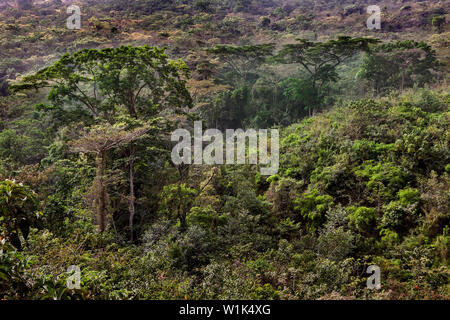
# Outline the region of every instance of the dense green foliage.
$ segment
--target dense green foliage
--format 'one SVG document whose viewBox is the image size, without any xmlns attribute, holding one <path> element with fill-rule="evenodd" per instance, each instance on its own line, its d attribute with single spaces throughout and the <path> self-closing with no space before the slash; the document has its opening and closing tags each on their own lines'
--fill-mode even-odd
<svg viewBox="0 0 450 320">
<path fill-rule="evenodd" d="M 87 18 L 78 38 L 58 27 L 60 1 L 49 1 L 37 8 L 33 1 L 23 1 L 21 10 L 1 7 L 0 79 L 0 299 L 449 299 L 450 139 L 448 67 L 445 55 L 445 10 L 431 0 L 429 10 L 414 2 L 409 9 L 389 4 L 394 13 L 375 36 L 350 25 L 363 16 L 365 1 L 358 2 L 291 0 L 98 1 L 84 0 Z M 193 120 L 203 120 L 203 128 L 276 128 L 280 130 L 280 168 L 277 174 L 263 177 L 256 165 L 174 165 L 170 157 L 173 145 L 169 136 L 176 127 L 191 130 Z M 381 290 L 367 290 L 367 269 L 371 264 L 381 267 Z M 397 13 L 415 12 L 406 18 L 416 29 L 412 33 L 398 34 Z M 73 274 L 66 270 L 75 264 L 81 271 L 81 288 L 69 289 L 65 283 Z M 330 35 L 327 30 L 338 22 L 346 36 Z M 35 9 L 39 18 L 46 17 L 36 32 L 34 16 L 22 14 Z M 32 59 L 26 45 L 35 42 Z M 57 53 L 49 57 L 49 47 Z"/>
</svg>

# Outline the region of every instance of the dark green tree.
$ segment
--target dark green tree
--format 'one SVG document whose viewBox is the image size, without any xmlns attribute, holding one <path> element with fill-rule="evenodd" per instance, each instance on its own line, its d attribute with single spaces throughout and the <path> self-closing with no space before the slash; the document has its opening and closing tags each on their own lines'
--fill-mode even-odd
<svg viewBox="0 0 450 320">
<path fill-rule="evenodd" d="M 432 72 L 438 70 L 439 64 L 436 58 L 436 53 L 430 46 L 423 42 L 408 41 L 380 44 L 364 57 L 359 75 L 363 78 L 367 79 L 377 94 L 395 88 L 403 91 L 406 88 L 415 85 L 422 87 L 427 83 L 432 81 L 434 77 Z"/>
<path fill-rule="evenodd" d="M 340 37 L 336 40 L 331 40 L 327 42 L 314 42 L 303 39 L 298 40 L 298 43 L 285 45 L 276 57 L 275 60 L 280 62 L 294 64 L 299 64 L 308 76 L 307 80 L 310 84 L 301 83 L 300 92 L 306 87 L 309 92 L 311 88 L 315 94 L 315 99 L 316 103 L 311 107 L 313 113 L 320 107 L 323 101 L 324 94 L 323 89 L 329 83 L 338 81 L 337 67 L 346 61 L 360 51 L 369 51 L 369 45 L 379 42 L 375 39 L 365 38 Z M 288 85 L 289 90 L 288 95 L 292 95 L 293 90 Z"/>
<path fill-rule="evenodd" d="M 17 248 L 21 250 L 22 246 L 21 238 L 26 239 L 30 228 L 36 220 L 42 213 L 38 211 L 39 204 L 35 193 L 27 187 L 12 180 L 5 180 L 0 183 L 0 238 L 7 240 Z"/>
<path fill-rule="evenodd" d="M 177 108 L 182 109 L 191 106 L 192 101 L 185 84 L 185 79 L 189 74 L 189 70 L 185 63 L 168 59 L 164 48 L 151 47 L 147 46 L 141 47 L 123 46 L 119 48 L 110 48 L 101 50 L 89 49 L 82 50 L 71 55 L 67 53 L 51 66 L 41 70 L 34 74 L 26 77 L 19 83 L 11 87 L 12 92 L 28 89 L 50 88 L 48 99 L 52 105 L 48 107 L 60 113 L 54 113 L 63 117 L 72 112 L 84 113 L 95 120 L 106 120 L 113 124 L 117 115 L 126 114 L 135 118 L 151 118 L 167 108 Z"/>
<path fill-rule="evenodd" d="M 245 82 L 251 80 L 252 76 L 255 78 L 255 69 L 265 62 L 268 57 L 272 56 L 275 46 L 274 44 L 270 43 L 268 44 L 240 46 L 228 45 L 219 45 L 213 48 L 208 49 L 207 53 L 218 56 L 220 60 L 225 62 L 226 65 L 222 73 L 224 75 L 221 80 L 228 84 L 236 86 L 243 86 Z"/>
</svg>

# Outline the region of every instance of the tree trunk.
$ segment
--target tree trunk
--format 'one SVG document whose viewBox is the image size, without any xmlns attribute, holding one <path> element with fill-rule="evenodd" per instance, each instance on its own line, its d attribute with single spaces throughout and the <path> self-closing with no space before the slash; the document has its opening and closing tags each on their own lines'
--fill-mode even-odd
<svg viewBox="0 0 450 320">
<path fill-rule="evenodd" d="M 99 221 L 99 231 L 103 233 L 106 228 L 106 191 L 104 178 L 105 174 L 106 166 L 106 156 L 105 152 L 100 152 L 97 158 L 97 175 L 98 183 L 97 188 L 99 188 L 98 192 L 97 209 L 97 217 Z"/>
<path fill-rule="evenodd" d="M 186 214 L 182 205 L 182 199 L 181 188 L 181 184 L 179 184 L 178 187 L 178 193 L 179 197 L 178 208 L 177 210 L 180 223 L 180 229 L 181 231 L 185 231 L 187 228 L 186 218 Z"/>
<path fill-rule="evenodd" d="M 401 89 L 402 93 L 404 90 L 405 74 L 404 68 L 402 71 L 401 87 Z"/>
<path fill-rule="evenodd" d="M 134 162 L 135 146 L 132 141 L 130 144 L 130 149 L 129 174 L 130 191 L 129 198 L 129 221 L 130 237 L 130 241 L 133 242 L 134 240 L 134 227 L 135 205 L 135 201 L 134 178 Z M 132 118 L 139 119 L 135 108 L 135 98 L 133 93 L 130 93 L 130 102 L 128 108 L 129 113 Z"/>
<path fill-rule="evenodd" d="M 130 241 L 133 242 L 134 240 L 134 226 L 133 222 L 135 214 L 135 202 L 134 181 L 134 161 L 133 157 L 134 157 L 135 148 L 133 143 L 131 143 L 130 146 L 130 152 L 129 173 L 130 192 L 129 199 L 129 221 L 130 237 Z"/>
</svg>

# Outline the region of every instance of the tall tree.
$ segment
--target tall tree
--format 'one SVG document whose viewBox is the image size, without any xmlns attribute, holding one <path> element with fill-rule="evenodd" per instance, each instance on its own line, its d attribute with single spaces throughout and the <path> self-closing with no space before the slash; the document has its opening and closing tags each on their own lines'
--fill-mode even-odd
<svg viewBox="0 0 450 320">
<path fill-rule="evenodd" d="M 95 155 L 97 172 L 94 183 L 93 190 L 95 201 L 95 205 L 99 226 L 100 233 L 104 231 L 106 227 L 106 212 L 107 190 L 106 178 L 107 156 L 108 151 L 130 143 L 142 137 L 148 130 L 146 126 L 127 131 L 125 124 L 118 124 L 112 125 L 105 123 L 106 124 L 94 126 L 82 133 L 80 138 L 71 142 L 71 152 L 81 152 Z M 130 229 L 133 230 L 133 220 L 134 216 L 130 214 Z M 132 234 L 130 239 L 133 239 Z"/>
<path fill-rule="evenodd" d="M 436 53 L 430 46 L 423 42 L 407 41 L 399 41 L 391 43 L 384 43 L 377 46 L 367 54 L 364 58 L 359 75 L 363 78 L 367 79 L 377 93 L 380 93 L 389 89 L 396 88 L 403 91 L 406 87 L 410 87 L 414 85 L 423 86 L 424 84 L 433 80 L 433 76 L 432 71 L 438 69 L 439 64 L 436 58 Z"/>
<path fill-rule="evenodd" d="M 164 48 L 151 47 L 147 46 L 140 47 L 123 46 L 119 48 L 110 48 L 101 50 L 91 49 L 82 50 L 73 54 L 65 54 L 51 66 L 43 69 L 32 75 L 25 77 L 18 83 L 10 87 L 12 92 L 28 89 L 51 88 L 48 98 L 54 111 L 58 110 L 62 112 L 53 114 L 66 118 L 67 113 L 76 111 L 87 113 L 95 120 L 106 120 L 111 123 L 115 122 L 115 117 L 123 113 L 135 118 L 151 118 L 166 109 L 181 109 L 192 106 L 192 101 L 185 84 L 190 71 L 185 63 L 179 60 L 175 61 L 168 59 Z"/>
<path fill-rule="evenodd" d="M 302 81 L 301 87 L 311 88 L 316 96 L 316 103 L 320 106 L 323 96 L 322 90 L 326 84 L 337 81 L 338 77 L 337 71 L 337 67 L 346 61 L 360 51 L 369 51 L 369 45 L 379 42 L 377 39 L 363 38 L 340 37 L 336 40 L 331 40 L 327 42 L 314 42 L 303 39 L 298 40 L 298 43 L 285 45 L 274 60 L 286 63 L 299 64 L 308 75 L 308 80 L 310 84 L 306 85 Z M 316 110 L 317 106 L 313 105 L 313 114 Z"/>
<path fill-rule="evenodd" d="M 226 67 L 223 73 L 226 77 L 223 80 L 229 84 L 242 86 L 255 72 L 256 68 L 263 63 L 266 59 L 272 55 L 275 48 L 274 44 L 271 43 L 267 44 L 241 46 L 227 45 L 219 45 L 213 48 L 208 49 L 207 53 L 217 56 L 226 63 Z"/>
<path fill-rule="evenodd" d="M 85 123 L 89 124 L 105 120 L 112 125 L 121 114 L 137 119 L 151 120 L 170 110 L 180 112 L 192 106 L 192 99 L 186 87 L 186 80 L 190 73 L 186 64 L 179 60 L 170 60 L 165 53 L 165 48 L 161 48 L 145 46 L 141 47 L 122 46 L 118 48 L 109 48 L 101 50 L 89 49 L 82 50 L 73 54 L 66 54 L 51 66 L 25 78 L 11 88 L 12 92 L 29 89 L 51 88 L 48 99 L 52 105 L 46 106 L 61 124 L 84 117 Z M 129 208 L 131 217 L 135 216 L 134 163 L 135 145 L 130 141 L 128 158 L 129 192 Z"/>
</svg>

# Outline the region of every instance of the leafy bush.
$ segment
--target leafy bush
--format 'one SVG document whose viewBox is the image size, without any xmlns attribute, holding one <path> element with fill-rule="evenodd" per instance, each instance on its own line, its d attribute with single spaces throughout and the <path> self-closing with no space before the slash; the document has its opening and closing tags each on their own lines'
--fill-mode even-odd
<svg viewBox="0 0 450 320">
<path fill-rule="evenodd" d="M 368 233 L 372 230 L 375 219 L 375 211 L 373 208 L 361 207 L 350 207 L 347 209 L 351 212 L 348 217 L 349 221 L 349 226 L 353 228 L 357 231 L 361 233 Z"/>
<path fill-rule="evenodd" d="M 321 195 L 318 190 L 315 189 L 311 191 L 306 193 L 301 197 L 295 200 L 295 210 L 300 212 L 301 217 L 307 222 L 309 229 L 314 229 L 320 226 L 324 222 L 325 218 L 325 214 L 329 207 L 333 205 L 333 198 L 328 195 Z"/>
</svg>

